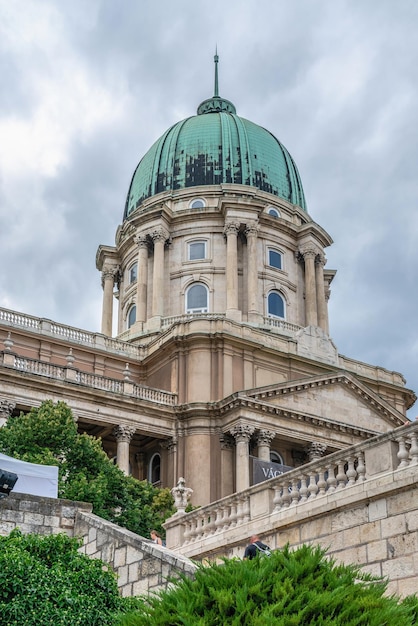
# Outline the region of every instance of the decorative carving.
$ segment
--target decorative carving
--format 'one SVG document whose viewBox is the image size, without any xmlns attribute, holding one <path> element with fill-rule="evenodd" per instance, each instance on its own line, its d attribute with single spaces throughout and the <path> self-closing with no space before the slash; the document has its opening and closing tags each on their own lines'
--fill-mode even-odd
<svg viewBox="0 0 418 626">
<path fill-rule="evenodd" d="M 171 489 L 171 493 L 174 499 L 174 505 L 177 510 L 177 514 L 181 514 L 185 513 L 185 509 L 192 494 L 193 490 L 185 486 L 185 480 L 182 476 L 178 481 L 177 486 Z"/>
<path fill-rule="evenodd" d="M 136 427 L 126 424 L 120 424 L 113 429 L 113 434 L 118 442 L 130 442 L 136 430 Z"/>
<path fill-rule="evenodd" d="M 244 442 L 248 443 L 255 430 L 254 426 L 246 425 L 238 425 L 229 430 L 230 434 L 234 437 L 236 442 Z"/>
<path fill-rule="evenodd" d="M 102 275 L 102 282 L 101 280 L 102 287 L 103 289 L 106 280 L 112 280 L 114 285 L 118 271 L 118 267 L 105 267 L 102 272 L 101 277 Z"/>
<path fill-rule="evenodd" d="M 148 250 L 148 242 L 147 235 L 143 233 L 142 234 L 138 234 L 134 236 L 134 241 L 138 248 L 147 248 Z"/>
<path fill-rule="evenodd" d="M 0 400 L 0 418 L 4 418 L 6 419 L 11 416 L 12 413 L 15 408 L 16 404 L 13 402 L 6 400 Z"/>
<path fill-rule="evenodd" d="M 327 448 L 328 447 L 324 444 L 317 442 L 311 442 L 307 448 L 307 453 L 309 457 L 309 461 L 311 461 L 318 460 L 323 457 Z"/>
<path fill-rule="evenodd" d="M 224 235 L 227 237 L 229 234 L 238 235 L 240 224 L 236 222 L 228 222 L 225 224 L 224 231 Z"/>
<path fill-rule="evenodd" d="M 124 379 L 126 382 L 130 382 L 131 380 L 131 372 L 129 367 L 129 363 L 126 363 L 126 365 L 123 373 L 124 375 Z"/>
<path fill-rule="evenodd" d="M 276 433 L 274 431 L 264 430 L 260 430 L 257 435 L 257 439 L 258 445 L 265 445 L 270 446 L 271 442 L 274 438 Z"/>
<path fill-rule="evenodd" d="M 235 443 L 234 438 L 230 435 L 226 433 L 221 433 L 220 436 L 220 440 L 221 450 L 230 450 L 234 448 L 235 447 Z"/>
<path fill-rule="evenodd" d="M 252 222 L 247 224 L 244 232 L 247 237 L 249 236 L 253 236 L 257 237 L 258 236 L 259 228 L 257 223 L 256 222 Z"/>
<path fill-rule="evenodd" d="M 165 229 L 161 227 L 156 227 L 150 234 L 151 237 L 154 243 L 158 242 L 156 241 L 161 241 L 166 242 L 167 239 L 169 239 L 169 234 Z"/>
</svg>

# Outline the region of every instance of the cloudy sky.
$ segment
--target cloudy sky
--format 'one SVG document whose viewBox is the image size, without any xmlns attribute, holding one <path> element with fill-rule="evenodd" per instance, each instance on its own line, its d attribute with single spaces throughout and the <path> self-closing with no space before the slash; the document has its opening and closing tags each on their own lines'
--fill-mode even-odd
<svg viewBox="0 0 418 626">
<path fill-rule="evenodd" d="M 408 386 L 418 392 L 418 243 L 418 37 L 418 1 L 409 0 L 213 0 L 209 3 L 189 0 L 0 0 L 0 306 L 95 331 L 100 330 L 102 292 L 94 258 L 99 244 L 113 245 L 133 170 L 152 143 L 172 124 L 195 113 L 199 102 L 213 94 L 213 56 L 216 44 L 220 58 L 220 94 L 235 103 L 238 114 L 269 129 L 288 148 L 298 165 L 311 217 L 330 233 L 335 243 L 327 250 L 328 268 L 337 269 L 330 302 L 330 333 L 341 354 L 404 373 Z M 409 415 L 418 415 L 418 404 Z"/>
</svg>

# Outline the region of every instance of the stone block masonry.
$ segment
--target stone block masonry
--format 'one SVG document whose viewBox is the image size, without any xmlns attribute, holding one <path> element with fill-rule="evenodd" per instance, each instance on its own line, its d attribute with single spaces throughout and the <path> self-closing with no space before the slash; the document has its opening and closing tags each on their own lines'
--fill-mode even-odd
<svg viewBox="0 0 418 626">
<path fill-rule="evenodd" d="M 64 533 L 71 537 L 80 537 L 83 541 L 80 552 L 109 564 L 117 574 L 119 590 L 123 596 L 140 595 L 166 588 L 170 579 L 182 574 L 193 576 L 196 566 L 187 558 L 175 554 L 166 548 L 159 546 L 140 536 L 91 514 L 92 506 L 86 503 L 40 497 L 12 492 L 8 497 L 0 500 L 0 535 L 5 536 L 17 527 L 25 534 L 40 534 L 44 535 Z"/>
</svg>

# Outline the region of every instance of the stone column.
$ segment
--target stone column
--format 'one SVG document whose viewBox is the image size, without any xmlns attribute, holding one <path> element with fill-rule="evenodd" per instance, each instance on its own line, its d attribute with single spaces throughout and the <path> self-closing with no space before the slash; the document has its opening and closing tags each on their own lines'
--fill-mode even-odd
<svg viewBox="0 0 418 626">
<path fill-rule="evenodd" d="M 137 285 L 136 308 L 136 322 L 146 322 L 147 304 L 148 272 L 148 244 L 146 236 L 142 235 L 136 235 L 134 240 L 138 247 L 137 268 Z"/>
<path fill-rule="evenodd" d="M 139 452 L 135 454 L 135 461 L 137 465 L 137 470 L 138 480 L 145 480 L 146 478 L 146 472 L 145 455 L 143 452 Z"/>
<path fill-rule="evenodd" d="M 7 400 L 0 400 L 0 427 L 4 426 L 7 422 L 8 418 L 11 416 L 13 411 L 15 407 L 15 403 Z"/>
<path fill-rule="evenodd" d="M 306 320 L 305 319 L 306 326 L 317 326 L 317 303 L 316 292 L 315 269 L 315 260 L 317 252 L 314 248 L 306 248 L 302 251 L 305 267 L 305 298 Z"/>
<path fill-rule="evenodd" d="M 164 313 L 164 246 L 169 234 L 162 228 L 158 228 L 151 234 L 154 244 L 153 284 L 152 309 L 152 316 L 155 317 L 157 316 L 162 317 Z"/>
<path fill-rule="evenodd" d="M 270 462 L 270 452 L 271 442 L 275 436 L 275 432 L 267 430 L 260 430 L 257 436 L 258 448 L 258 457 L 260 460 Z"/>
<path fill-rule="evenodd" d="M 324 444 L 317 442 L 311 442 L 307 448 L 306 450 L 308 454 L 309 458 L 309 461 L 313 461 L 321 459 L 324 455 L 327 448 L 328 447 Z"/>
<path fill-rule="evenodd" d="M 250 484 L 249 453 L 249 442 L 251 437 L 254 432 L 254 427 L 247 425 L 239 425 L 234 427 L 230 430 L 230 434 L 235 438 L 236 446 L 236 486 L 235 491 L 238 492 L 248 488 Z"/>
<path fill-rule="evenodd" d="M 258 228 L 256 223 L 252 224 L 248 224 L 245 232 L 247 239 L 247 298 L 248 320 L 253 322 L 253 319 L 258 317 L 260 313 L 259 309 L 258 286 L 258 270 L 257 247 Z"/>
<path fill-rule="evenodd" d="M 324 275 L 323 269 L 326 262 L 325 256 L 322 254 L 317 254 L 315 261 L 315 269 L 316 287 L 317 305 L 318 325 L 325 333 L 329 334 L 328 314 L 325 290 Z"/>
<path fill-rule="evenodd" d="M 103 301 L 102 312 L 102 321 L 101 330 L 102 334 L 110 337 L 112 336 L 113 314 L 113 292 L 116 270 L 115 268 L 104 268 L 102 272 Z"/>
<path fill-rule="evenodd" d="M 234 473 L 233 460 L 234 440 L 232 436 L 227 434 L 222 433 L 220 436 L 221 458 L 219 478 L 221 485 L 220 499 L 229 495 L 231 495 L 234 491 Z"/>
<path fill-rule="evenodd" d="M 129 445 L 132 438 L 135 432 L 135 427 L 127 424 L 120 424 L 113 429 L 113 433 L 117 441 L 117 464 L 120 469 L 127 475 L 129 475 Z"/>
<path fill-rule="evenodd" d="M 238 310 L 238 266 L 237 243 L 237 237 L 239 229 L 239 223 L 230 222 L 225 225 L 224 232 L 227 244 L 226 263 L 226 314 L 231 313 L 233 318 L 236 317 Z"/>
</svg>

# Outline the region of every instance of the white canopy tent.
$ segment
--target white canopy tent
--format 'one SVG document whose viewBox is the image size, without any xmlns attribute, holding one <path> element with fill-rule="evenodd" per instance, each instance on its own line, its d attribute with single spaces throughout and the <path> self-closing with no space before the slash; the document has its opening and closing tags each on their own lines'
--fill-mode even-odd
<svg viewBox="0 0 418 626">
<path fill-rule="evenodd" d="M 13 490 L 15 492 L 54 498 L 58 498 L 58 466 L 53 466 L 41 465 L 22 461 L 2 454 L 0 454 L 0 469 L 17 474 L 18 478 Z"/>
</svg>

